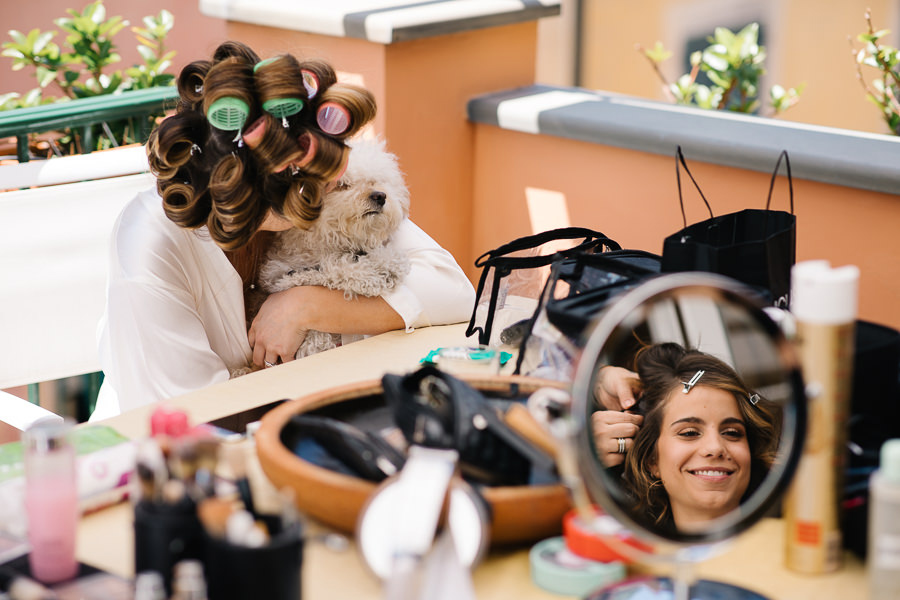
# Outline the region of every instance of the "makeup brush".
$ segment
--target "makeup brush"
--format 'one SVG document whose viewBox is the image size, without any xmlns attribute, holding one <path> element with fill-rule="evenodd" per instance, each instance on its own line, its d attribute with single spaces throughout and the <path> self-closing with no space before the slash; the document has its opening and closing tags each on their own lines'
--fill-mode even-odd
<svg viewBox="0 0 900 600">
<path fill-rule="evenodd" d="M 230 471 L 242 502 L 243 502 L 245 509 L 255 517 L 256 513 L 251 486 L 247 474 L 247 465 L 245 453 L 246 452 L 245 445 L 241 443 L 235 444 L 224 444 L 221 449 L 221 453 Z"/>
</svg>

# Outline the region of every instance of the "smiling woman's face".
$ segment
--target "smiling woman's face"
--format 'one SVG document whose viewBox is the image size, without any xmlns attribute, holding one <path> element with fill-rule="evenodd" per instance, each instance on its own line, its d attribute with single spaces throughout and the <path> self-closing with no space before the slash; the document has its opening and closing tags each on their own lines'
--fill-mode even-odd
<svg viewBox="0 0 900 600">
<path fill-rule="evenodd" d="M 694 526 L 724 515 L 737 508 L 749 484 L 751 463 L 751 457 L 745 425 L 738 408 L 737 401 L 730 392 L 697 384 L 685 395 L 680 388 L 673 391 L 666 402 L 657 448 L 657 462 L 651 466 L 652 475 L 661 479 L 668 496 L 675 524 L 680 530 L 689 530 Z"/>
</svg>

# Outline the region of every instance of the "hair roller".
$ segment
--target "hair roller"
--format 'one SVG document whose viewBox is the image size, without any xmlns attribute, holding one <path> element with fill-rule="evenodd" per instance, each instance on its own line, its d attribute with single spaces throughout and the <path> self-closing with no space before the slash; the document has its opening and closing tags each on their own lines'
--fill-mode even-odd
<svg viewBox="0 0 900 600">
<path fill-rule="evenodd" d="M 350 150 L 345 144 L 338 140 L 314 131 L 310 131 L 309 135 L 315 148 L 315 154 L 312 160 L 306 163 L 302 168 L 305 174 L 318 179 L 324 183 L 333 180 L 342 173 Z"/>
<path fill-rule="evenodd" d="M 342 138 L 349 137 L 356 133 L 376 115 L 376 107 L 374 96 L 366 89 L 357 86 L 337 83 L 322 92 L 320 102 L 316 115 L 318 126 L 327 134 Z"/>
<path fill-rule="evenodd" d="M 286 117 L 299 113 L 304 108 L 304 100 L 307 96 L 305 88 L 302 84 L 302 75 L 296 59 L 289 55 L 283 55 L 270 58 L 256 64 L 253 68 L 257 93 L 262 103 L 263 110 L 282 120 L 287 129 Z"/>
<path fill-rule="evenodd" d="M 236 58 L 230 57 L 212 66 L 204 80 L 203 107 L 208 121 L 218 129 L 228 131 L 240 130 L 248 119 L 254 106 L 252 67 Z"/>
<path fill-rule="evenodd" d="M 310 100 L 316 97 L 319 91 L 326 89 L 337 82 L 337 77 L 332 67 L 327 63 L 317 60 L 308 60 L 300 62 L 300 66 L 303 84 L 307 92 L 307 96 Z"/>
</svg>

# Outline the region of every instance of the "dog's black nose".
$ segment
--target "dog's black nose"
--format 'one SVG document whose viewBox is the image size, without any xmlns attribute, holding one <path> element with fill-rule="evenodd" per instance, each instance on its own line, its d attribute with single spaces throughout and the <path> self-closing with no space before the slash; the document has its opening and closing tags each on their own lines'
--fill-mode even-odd
<svg viewBox="0 0 900 600">
<path fill-rule="evenodd" d="M 384 206 L 386 199 L 386 193 L 379 191 L 375 191 L 370 193 L 369 198 L 368 199 L 379 206 Z"/>
</svg>

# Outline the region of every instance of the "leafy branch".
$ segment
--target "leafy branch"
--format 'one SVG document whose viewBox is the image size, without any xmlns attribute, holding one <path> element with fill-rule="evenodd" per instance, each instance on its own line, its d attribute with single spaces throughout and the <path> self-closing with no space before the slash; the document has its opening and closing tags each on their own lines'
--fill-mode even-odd
<svg viewBox="0 0 900 600">
<path fill-rule="evenodd" d="M 884 119 L 894 134 L 900 134 L 900 104 L 897 97 L 900 90 L 900 73 L 897 68 L 900 63 L 900 50 L 884 44 L 880 41 L 889 34 L 889 29 L 875 30 L 871 17 L 871 10 L 866 10 L 865 17 L 868 32 L 857 35 L 857 40 L 864 44 L 863 48 L 857 50 L 850 39 L 851 51 L 855 58 L 857 77 L 868 99 L 878 107 Z M 871 81 L 871 87 L 867 83 L 862 70 L 863 65 L 871 67 L 879 71 L 879 77 Z"/>
<path fill-rule="evenodd" d="M 673 82 L 669 82 L 659 66 L 673 54 L 659 42 L 649 49 L 637 44 L 636 49 L 646 58 L 663 85 L 664 92 L 669 100 L 678 104 L 710 109 L 752 113 L 759 109 L 759 79 L 766 73 L 763 64 L 766 56 L 765 49 L 758 44 L 759 28 L 758 23 L 751 23 L 736 33 L 724 27 L 716 27 L 713 36 L 708 38 L 709 46 L 703 50 L 692 53 L 690 60 L 691 70 Z M 779 85 L 772 85 L 769 94 L 769 104 L 774 114 L 779 114 L 797 103 L 803 86 L 786 89 Z M 712 85 L 707 85 L 696 81 L 701 73 L 705 74 Z"/>
</svg>

